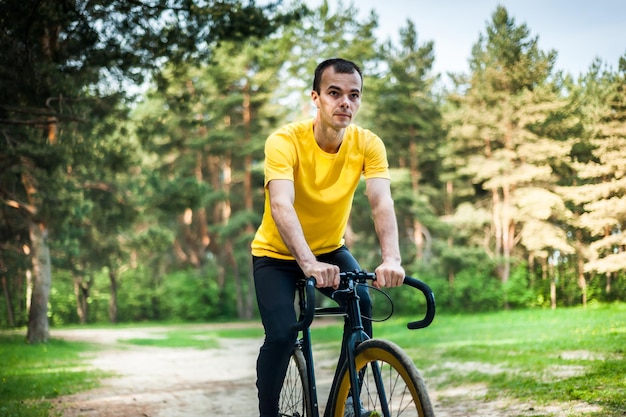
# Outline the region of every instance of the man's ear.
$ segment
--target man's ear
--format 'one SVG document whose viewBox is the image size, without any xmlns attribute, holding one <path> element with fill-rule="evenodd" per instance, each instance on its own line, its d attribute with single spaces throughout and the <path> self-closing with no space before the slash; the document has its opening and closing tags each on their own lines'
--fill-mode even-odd
<svg viewBox="0 0 626 417">
<path fill-rule="evenodd" d="M 315 106 L 319 108 L 317 101 L 319 100 L 319 96 L 317 92 L 315 90 L 311 90 L 311 96 L 313 103 L 314 101 Z"/>
</svg>

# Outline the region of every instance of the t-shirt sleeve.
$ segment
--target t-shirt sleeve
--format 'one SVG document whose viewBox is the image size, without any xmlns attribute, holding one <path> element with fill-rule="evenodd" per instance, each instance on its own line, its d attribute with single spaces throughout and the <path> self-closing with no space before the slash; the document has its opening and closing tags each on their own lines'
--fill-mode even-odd
<svg viewBox="0 0 626 417">
<path fill-rule="evenodd" d="M 280 179 L 294 180 L 294 168 L 296 163 L 297 157 L 295 146 L 288 136 L 283 133 L 274 133 L 267 138 L 265 145 L 265 165 L 264 170 L 265 180 L 264 185 L 266 186 L 271 180 Z"/>
<path fill-rule="evenodd" d="M 372 135 L 367 142 L 366 147 L 363 174 L 365 179 L 376 178 L 383 178 L 390 179 L 389 166 L 385 147 L 383 141 L 376 135 L 372 134 Z"/>
</svg>

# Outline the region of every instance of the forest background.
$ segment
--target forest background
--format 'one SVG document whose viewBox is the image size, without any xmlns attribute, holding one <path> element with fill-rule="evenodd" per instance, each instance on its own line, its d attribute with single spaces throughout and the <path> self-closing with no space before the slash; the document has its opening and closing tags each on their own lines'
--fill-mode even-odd
<svg viewBox="0 0 626 417">
<path fill-rule="evenodd" d="M 361 19 L 352 3 L 324 3 L 311 11 L 298 4 L 257 6 L 240 2 L 146 1 L 81 2 L 72 0 L 31 2 L 3 1 L 0 73 L 0 275 L 4 295 L 0 299 L 0 327 L 28 326 L 29 342 L 46 341 L 50 324 L 155 320 L 196 321 L 255 317 L 256 310 L 248 247 L 263 210 L 263 147 L 266 136 L 283 123 L 313 117 L 309 93 L 314 68 L 321 59 L 338 55 L 358 62 L 365 72 L 363 103 L 357 123 L 378 133 L 387 145 L 405 269 L 434 288 L 440 311 L 467 312 L 510 308 L 559 307 L 625 300 L 626 294 L 626 90 L 626 53 L 617 63 L 591 62 L 587 72 L 577 77 L 554 69 L 557 51 L 540 49 L 537 35 L 500 6 L 495 9 L 472 49 L 468 74 L 454 74 L 446 87 L 433 71 L 434 43 L 419 41 L 418 28 L 408 19 L 399 29 L 398 42 L 375 38 L 378 21 L 374 12 Z M 365 269 L 373 269 L 379 260 L 379 248 L 362 188 L 355 198 L 346 241 Z M 414 309 L 414 296 L 395 290 L 396 310 Z"/>
</svg>

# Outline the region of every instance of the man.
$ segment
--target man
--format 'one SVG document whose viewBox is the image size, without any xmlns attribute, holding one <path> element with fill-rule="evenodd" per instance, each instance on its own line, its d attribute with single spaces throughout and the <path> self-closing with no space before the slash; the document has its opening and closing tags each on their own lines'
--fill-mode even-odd
<svg viewBox="0 0 626 417">
<path fill-rule="evenodd" d="M 344 245 L 344 236 L 355 191 L 361 177 L 365 178 L 367 195 L 382 253 L 382 262 L 375 270 L 377 280 L 372 284 L 380 288 L 401 285 L 405 274 L 401 262 L 398 239 L 398 230 L 390 188 L 390 180 L 386 152 L 382 140 L 369 131 L 352 124 L 360 106 L 363 80 L 360 68 L 352 62 L 337 58 L 321 62 L 315 71 L 311 97 L 318 111 L 314 120 L 286 125 L 268 137 L 265 147 L 265 209 L 261 223 L 252 243 L 253 266 L 257 300 L 265 332 L 265 339 L 257 361 L 257 382 L 260 417 L 277 417 L 279 395 L 291 352 L 297 336 L 290 328 L 297 318 L 294 309 L 295 285 L 300 277 L 315 277 L 318 290 L 329 297 L 339 284 L 339 272 L 359 269 L 359 265 Z M 366 287 L 360 286 L 359 292 L 362 314 L 371 318 L 371 301 Z M 370 320 L 364 320 L 365 330 L 371 337 L 372 329 Z"/>
</svg>

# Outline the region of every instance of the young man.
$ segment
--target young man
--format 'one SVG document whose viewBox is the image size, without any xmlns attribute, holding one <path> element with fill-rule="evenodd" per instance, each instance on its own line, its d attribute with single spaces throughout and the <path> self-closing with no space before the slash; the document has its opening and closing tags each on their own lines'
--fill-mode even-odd
<svg viewBox="0 0 626 417">
<path fill-rule="evenodd" d="M 375 270 L 377 278 L 373 285 L 389 287 L 401 285 L 405 274 L 401 262 L 398 239 L 398 230 L 390 188 L 390 179 L 385 148 L 381 139 L 369 131 L 351 124 L 360 107 L 363 81 L 360 68 L 352 62 L 337 58 L 321 62 L 315 71 L 311 97 L 318 111 L 314 120 L 286 125 L 268 137 L 265 147 L 265 209 L 261 224 L 252 243 L 253 266 L 257 300 L 265 332 L 265 339 L 257 361 L 257 382 L 260 417 L 277 417 L 279 395 L 292 349 L 297 335 L 289 329 L 297 320 L 294 308 L 295 285 L 300 277 L 315 277 L 318 289 L 328 297 L 339 285 L 339 272 L 360 269 L 357 262 L 344 245 L 344 236 L 355 191 L 361 177 L 365 178 L 367 195 L 382 253 L 382 262 Z M 371 301 L 366 287 L 359 286 L 361 313 L 371 318 Z M 371 336 L 372 329 L 370 320 L 364 320 L 365 331 Z"/>
</svg>

